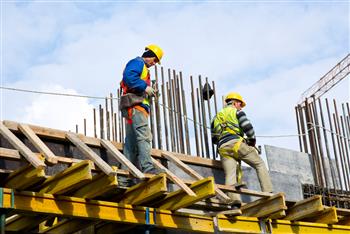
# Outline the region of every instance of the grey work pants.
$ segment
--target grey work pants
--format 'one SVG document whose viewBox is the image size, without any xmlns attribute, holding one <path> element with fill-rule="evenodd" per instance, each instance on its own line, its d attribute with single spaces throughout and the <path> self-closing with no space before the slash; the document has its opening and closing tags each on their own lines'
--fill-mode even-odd
<svg viewBox="0 0 350 234">
<path fill-rule="evenodd" d="M 267 192 L 272 192 L 273 189 L 270 177 L 266 167 L 263 161 L 256 151 L 254 147 L 248 146 L 246 143 L 242 142 L 238 150 L 238 159 L 246 163 L 250 166 L 255 169 L 259 180 L 262 191 Z M 223 168 L 225 173 L 225 185 L 233 185 L 237 183 L 236 173 L 237 167 L 237 161 L 233 158 L 233 154 L 229 153 L 225 155 L 221 155 L 221 159 Z M 223 147 L 227 149 L 232 149 L 237 140 L 232 140 L 223 144 L 220 148 Z M 228 196 L 234 201 L 240 201 L 241 199 L 239 194 L 235 193 L 228 193 Z"/>
<path fill-rule="evenodd" d="M 151 157 L 151 144 L 152 136 L 151 131 L 148 125 L 148 120 L 144 113 L 134 108 L 133 107 L 132 118 L 132 124 L 126 124 L 126 133 L 125 142 L 123 150 L 124 155 L 136 166 L 140 168 L 143 173 L 150 172 L 154 168 Z M 123 165 L 121 169 L 126 169 Z"/>
</svg>

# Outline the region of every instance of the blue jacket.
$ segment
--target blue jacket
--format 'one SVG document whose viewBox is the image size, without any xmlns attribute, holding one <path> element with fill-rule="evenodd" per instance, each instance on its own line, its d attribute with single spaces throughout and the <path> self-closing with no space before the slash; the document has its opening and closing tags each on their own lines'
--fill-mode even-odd
<svg viewBox="0 0 350 234">
<path fill-rule="evenodd" d="M 141 79 L 141 75 L 143 71 L 145 64 L 142 58 L 140 57 L 136 57 L 128 62 L 123 72 L 123 80 L 127 86 L 132 92 L 139 93 L 144 92 L 147 86 L 146 80 Z"/>
</svg>

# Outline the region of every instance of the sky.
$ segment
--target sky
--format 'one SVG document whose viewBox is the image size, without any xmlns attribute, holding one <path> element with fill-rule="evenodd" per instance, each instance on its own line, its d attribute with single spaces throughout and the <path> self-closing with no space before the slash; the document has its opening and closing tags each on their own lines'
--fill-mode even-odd
<svg viewBox="0 0 350 234">
<path fill-rule="evenodd" d="M 11 1 L 1 0 L 1 86 L 33 90 L 106 97 L 110 93 L 116 93 L 122 74 L 123 69 L 127 61 L 142 54 L 144 47 L 149 44 L 158 44 L 164 51 L 162 66 L 182 72 L 184 77 L 201 75 L 215 81 L 218 96 L 222 96 L 231 91 L 237 91 L 242 95 L 247 104 L 245 111 L 255 128 L 259 144 L 266 144 L 298 150 L 298 137 L 263 137 L 272 136 L 297 134 L 294 108 L 303 92 L 316 82 L 349 53 L 349 3 L 345 1 L 201 1 L 83 1 Z M 9 120 L 39 125 L 64 130 L 74 130 L 77 123 L 81 126 L 83 119 L 87 118 L 88 124 L 92 122 L 92 109 L 102 103 L 100 100 L 53 96 L 23 93 L 0 89 L 1 99 L 1 120 Z M 349 101 L 350 79 L 346 78 L 324 96 L 336 99 L 340 103 Z M 185 79 L 185 87 L 188 87 L 188 79 Z"/>
</svg>

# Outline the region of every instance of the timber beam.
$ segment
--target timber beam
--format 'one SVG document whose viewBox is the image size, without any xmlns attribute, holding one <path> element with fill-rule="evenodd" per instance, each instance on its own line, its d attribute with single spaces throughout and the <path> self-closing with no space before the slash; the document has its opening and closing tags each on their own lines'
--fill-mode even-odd
<svg viewBox="0 0 350 234">
<path fill-rule="evenodd" d="M 39 188 L 40 189 L 40 193 L 44 193 L 57 194 L 57 195 L 67 193 L 77 189 L 88 182 L 92 180 L 92 171 L 91 173 L 92 166 L 92 162 L 88 159 L 74 165 L 55 175 L 50 177 L 45 181 L 43 183 Z"/>
<path fill-rule="evenodd" d="M 215 196 L 215 190 L 214 179 L 213 177 L 210 177 L 203 179 L 196 182 L 191 185 L 190 187 L 194 192 L 196 195 L 195 197 L 191 196 L 188 195 L 185 191 L 181 190 L 181 189 L 174 192 L 168 194 L 161 202 L 157 204 L 161 210 L 162 209 L 171 210 L 175 210 L 189 206 L 201 200 Z"/>
<path fill-rule="evenodd" d="M 72 196 L 76 197 L 85 198 L 95 198 L 111 192 L 117 189 L 118 185 L 117 176 L 113 175 L 109 176 L 103 173 L 98 174 L 93 176 L 91 181 L 88 181 L 85 185 L 81 187 L 72 194 Z"/>
<path fill-rule="evenodd" d="M 293 206 L 288 208 L 286 217 L 283 219 L 294 221 L 301 220 L 305 218 L 311 217 L 320 212 L 324 210 L 324 207 L 322 203 L 322 198 L 319 194 L 315 196 L 311 197 L 295 203 Z"/>
<path fill-rule="evenodd" d="M 119 202 L 121 203 L 137 205 L 142 205 L 146 204 L 151 201 L 158 199 L 164 196 L 167 191 L 166 175 L 165 173 L 161 173 L 161 174 L 154 176 L 150 179 L 147 181 L 142 182 L 127 189 L 123 196 L 123 197 Z"/>
<path fill-rule="evenodd" d="M 312 217 L 306 218 L 308 219 L 303 219 L 303 221 L 319 223 L 330 224 L 334 224 L 338 223 L 339 220 L 338 219 L 337 212 L 335 207 L 329 207 L 327 208 L 323 208 L 325 209 L 317 213 Z"/>
<path fill-rule="evenodd" d="M 241 207 L 242 212 L 243 216 L 246 216 L 262 218 L 267 218 L 273 215 L 273 218 L 280 218 L 285 216 L 285 210 L 287 210 L 287 207 L 285 203 L 285 197 L 284 193 L 279 193 L 267 198 L 262 198 L 258 200 L 249 203 Z M 275 217 L 277 213 L 282 217 Z"/>
<path fill-rule="evenodd" d="M 40 168 L 36 168 L 29 164 L 25 166 L 12 172 L 6 179 L 4 183 L 6 187 L 20 190 L 24 190 L 36 185 L 37 184 L 45 180 L 45 172 L 44 168 L 38 167 Z"/>
</svg>

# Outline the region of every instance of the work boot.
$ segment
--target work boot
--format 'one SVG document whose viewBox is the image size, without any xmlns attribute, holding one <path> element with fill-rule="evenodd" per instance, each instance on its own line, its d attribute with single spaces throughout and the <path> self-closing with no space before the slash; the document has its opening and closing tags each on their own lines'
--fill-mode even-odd
<svg viewBox="0 0 350 234">
<path fill-rule="evenodd" d="M 124 177 L 118 176 L 118 185 L 122 187 L 130 187 L 136 184 L 135 183 L 133 180 L 134 179 Z"/>
<path fill-rule="evenodd" d="M 165 173 L 165 171 L 166 170 L 157 168 L 153 168 L 147 171 L 144 171 L 144 173 L 152 174 L 157 175 L 163 173 Z"/>
</svg>

